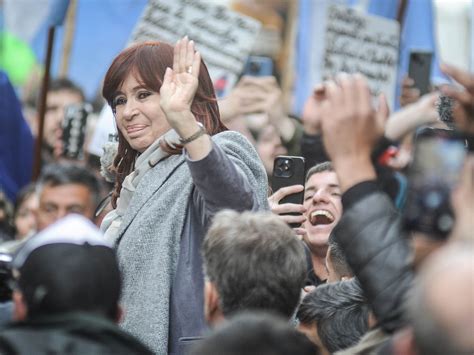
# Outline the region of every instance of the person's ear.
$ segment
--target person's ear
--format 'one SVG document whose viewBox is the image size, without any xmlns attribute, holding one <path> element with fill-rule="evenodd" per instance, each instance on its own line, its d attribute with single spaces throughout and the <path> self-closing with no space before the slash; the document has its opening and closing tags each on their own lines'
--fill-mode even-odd
<svg viewBox="0 0 474 355">
<path fill-rule="evenodd" d="M 401 330 L 394 335 L 393 340 L 393 355 L 418 355 L 416 347 L 414 336 L 413 329 L 408 327 Z"/>
<path fill-rule="evenodd" d="M 15 290 L 13 293 L 12 298 L 14 306 L 13 316 L 13 320 L 19 322 L 17 321 L 22 321 L 26 320 L 28 312 L 26 303 L 25 302 L 23 295 L 20 291 Z"/>
<path fill-rule="evenodd" d="M 214 284 L 206 279 L 204 287 L 204 308 L 205 318 L 208 324 L 213 325 L 215 324 L 224 318 L 221 310 L 219 305 L 220 301 L 218 292 Z"/>
<path fill-rule="evenodd" d="M 369 311 L 368 320 L 368 325 L 369 329 L 370 329 L 374 328 L 377 324 L 377 320 L 373 312 L 371 311 Z"/>
<path fill-rule="evenodd" d="M 115 318 L 114 320 L 117 324 L 121 322 L 123 318 L 124 314 L 124 311 L 122 306 L 120 305 L 122 304 L 117 304 L 117 306 Z"/>
</svg>

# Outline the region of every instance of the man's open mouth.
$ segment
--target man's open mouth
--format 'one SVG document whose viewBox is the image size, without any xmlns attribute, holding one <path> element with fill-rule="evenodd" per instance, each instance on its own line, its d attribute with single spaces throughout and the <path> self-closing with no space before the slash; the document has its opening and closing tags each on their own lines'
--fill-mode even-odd
<svg viewBox="0 0 474 355">
<path fill-rule="evenodd" d="M 335 218 L 329 211 L 323 210 L 314 210 L 310 215 L 310 223 L 315 226 L 316 225 L 324 225 L 331 224 L 335 219 Z"/>
</svg>

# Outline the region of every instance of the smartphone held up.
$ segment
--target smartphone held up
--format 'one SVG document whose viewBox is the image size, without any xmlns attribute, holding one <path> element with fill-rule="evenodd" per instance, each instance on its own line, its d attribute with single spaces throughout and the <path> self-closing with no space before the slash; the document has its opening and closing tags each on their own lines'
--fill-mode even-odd
<svg viewBox="0 0 474 355">
<path fill-rule="evenodd" d="M 408 171 L 408 193 L 403 215 L 404 227 L 408 230 L 421 232 L 438 239 L 443 239 L 450 233 L 454 225 L 455 218 L 451 203 L 451 194 L 458 182 L 466 153 L 466 146 L 464 140 L 453 136 L 449 137 L 434 134 L 429 134 L 416 137 L 414 159 Z"/>
<path fill-rule="evenodd" d="M 303 157 L 295 156 L 277 156 L 274 161 L 274 165 L 272 179 L 272 190 L 275 192 L 284 187 L 296 185 L 305 185 L 305 160 Z M 303 191 L 293 194 L 288 195 L 281 200 L 279 204 L 289 203 L 302 205 L 304 198 L 304 189 Z M 300 227 L 300 224 L 289 224 L 293 228 Z M 286 213 L 289 215 L 301 215 L 297 213 Z"/>
<path fill-rule="evenodd" d="M 247 61 L 245 65 L 243 73 L 246 75 L 259 77 L 266 76 L 273 76 L 273 62 L 271 58 L 262 56 L 250 56 Z"/>
<path fill-rule="evenodd" d="M 84 147 L 87 123 L 88 116 L 92 110 L 90 104 L 74 104 L 66 107 L 65 114 L 62 126 L 62 141 L 63 147 L 62 156 L 70 159 L 79 160 L 83 158 L 84 152 Z"/>
<path fill-rule="evenodd" d="M 433 54 L 431 51 L 423 51 L 418 50 L 410 52 L 409 63 L 409 69 L 408 73 L 409 77 L 413 79 L 415 88 L 419 90 L 421 96 L 426 94 L 430 91 L 431 83 L 430 78 L 431 70 L 431 66 Z"/>
</svg>

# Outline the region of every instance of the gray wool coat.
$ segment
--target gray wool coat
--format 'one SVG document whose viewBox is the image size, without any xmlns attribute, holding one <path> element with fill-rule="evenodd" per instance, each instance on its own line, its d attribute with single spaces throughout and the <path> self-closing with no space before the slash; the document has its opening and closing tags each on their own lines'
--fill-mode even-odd
<svg viewBox="0 0 474 355">
<path fill-rule="evenodd" d="M 123 276 L 122 302 L 124 309 L 123 328 L 134 335 L 158 354 L 180 354 L 184 352 L 187 338 L 200 336 L 206 327 L 203 314 L 203 283 L 202 263 L 200 251 L 203 238 L 213 216 L 220 210 L 228 208 L 240 211 L 268 209 L 267 200 L 267 180 L 265 171 L 255 150 L 245 137 L 236 132 L 226 131 L 213 136 L 213 149 L 203 160 L 191 161 L 184 154 L 171 156 L 160 162 L 143 176 L 131 200 L 122 222 L 116 242 L 117 253 Z"/>
</svg>

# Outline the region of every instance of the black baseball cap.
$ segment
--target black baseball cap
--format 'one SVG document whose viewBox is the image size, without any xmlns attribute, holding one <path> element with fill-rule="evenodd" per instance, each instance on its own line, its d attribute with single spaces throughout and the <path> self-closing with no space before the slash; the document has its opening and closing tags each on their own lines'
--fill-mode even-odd
<svg viewBox="0 0 474 355">
<path fill-rule="evenodd" d="M 94 224 L 83 216 L 77 215 L 68 215 L 29 239 L 14 257 L 12 265 L 15 279 L 28 307 L 28 315 L 53 314 L 71 312 L 89 312 L 100 313 L 114 318 L 120 294 L 121 279 L 115 252 Z"/>
</svg>

